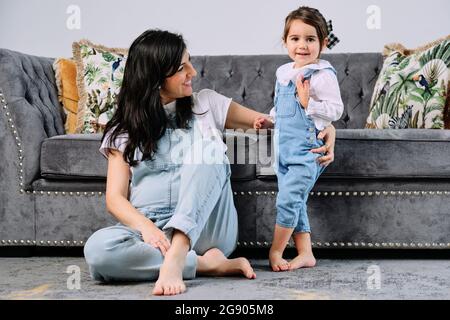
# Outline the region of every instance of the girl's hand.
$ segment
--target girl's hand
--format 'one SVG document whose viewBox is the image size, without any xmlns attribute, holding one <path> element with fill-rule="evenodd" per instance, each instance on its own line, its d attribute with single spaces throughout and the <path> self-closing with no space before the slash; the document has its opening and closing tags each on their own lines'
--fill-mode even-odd
<svg viewBox="0 0 450 320">
<path fill-rule="evenodd" d="M 312 148 L 311 152 L 316 153 L 324 153 L 324 156 L 318 158 L 317 160 L 321 166 L 327 166 L 334 161 L 334 151 L 336 135 L 336 130 L 332 124 L 320 132 L 317 137 L 319 139 L 324 139 L 325 145 L 319 148 L 313 149 Z"/>
<path fill-rule="evenodd" d="M 304 79 L 303 75 L 299 75 L 301 76 L 297 78 L 296 84 L 297 90 L 297 94 L 299 101 L 301 105 L 305 110 L 307 109 L 310 96 L 310 85 L 309 80 L 304 80 Z"/>
<path fill-rule="evenodd" d="M 167 238 L 164 232 L 154 225 L 146 225 L 141 231 L 140 229 L 144 242 L 149 244 L 156 248 L 158 248 L 164 257 L 170 246 L 170 242 Z"/>
<path fill-rule="evenodd" d="M 273 122 L 269 119 L 264 117 L 259 117 L 254 120 L 253 127 L 255 129 L 264 129 L 273 128 L 274 126 Z"/>
</svg>

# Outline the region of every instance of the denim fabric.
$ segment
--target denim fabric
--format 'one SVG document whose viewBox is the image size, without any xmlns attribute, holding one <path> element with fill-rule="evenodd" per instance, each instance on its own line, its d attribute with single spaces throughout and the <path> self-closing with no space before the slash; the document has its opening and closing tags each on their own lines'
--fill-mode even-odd
<svg viewBox="0 0 450 320">
<path fill-rule="evenodd" d="M 130 201 L 132 205 L 142 212 L 147 212 L 162 213 L 164 218 L 160 217 L 156 219 L 159 215 L 155 216 L 155 223 L 158 223 L 158 227 L 162 227 L 165 223 L 161 221 L 156 221 L 161 219 L 167 222 L 170 217 L 168 214 L 173 212 L 178 198 L 178 194 L 180 175 L 180 169 L 182 165 L 182 154 L 173 152 L 174 149 L 179 147 L 183 150 L 190 145 L 194 136 L 194 130 L 177 129 L 167 128 L 164 136 L 158 142 L 157 150 L 154 156 L 153 160 L 142 161 L 132 168 L 132 175 L 130 187 Z M 193 121 L 191 123 L 192 129 L 194 128 Z"/>
<path fill-rule="evenodd" d="M 276 86 L 275 101 L 276 120 L 275 125 L 275 137 L 274 135 L 276 159 L 274 166 L 278 181 L 278 193 L 276 201 L 277 212 L 276 223 L 280 226 L 288 228 L 294 228 L 294 233 L 303 232 L 311 232 L 310 228 L 306 205 L 309 193 L 320 175 L 324 170 L 316 160 L 323 155 L 310 152 L 311 149 L 322 146 L 324 142 L 316 137 L 319 132 L 315 127 L 313 120 L 308 116 L 296 97 L 296 86 L 291 80 L 288 85 L 284 86 L 277 82 Z M 304 74 L 304 79 L 309 79 L 315 70 L 307 69 Z"/>
<path fill-rule="evenodd" d="M 229 162 L 223 150 L 222 141 L 200 139 L 200 145 L 194 136 L 199 133 L 194 120 L 190 129 L 185 131 L 169 129 L 158 142 L 158 150 L 153 160 L 140 162 L 133 170 L 130 199 L 131 204 L 163 230 L 170 240 L 174 229 L 184 232 L 190 239 L 191 249 L 187 255 L 183 275 L 183 279 L 192 279 L 196 276 L 197 255 L 201 255 L 211 248 L 218 248 L 227 256 L 233 252 L 236 246 L 238 236 L 237 213 L 234 205 L 230 180 L 231 171 Z M 84 253 L 93 278 L 100 281 L 125 280 L 156 280 L 164 257 L 159 250 L 144 242 L 141 233 L 119 223 L 118 225 L 98 230 L 86 242 Z M 211 163 L 186 161 L 187 156 L 198 150 L 198 145 L 209 154 L 214 151 L 222 160 Z"/>
</svg>

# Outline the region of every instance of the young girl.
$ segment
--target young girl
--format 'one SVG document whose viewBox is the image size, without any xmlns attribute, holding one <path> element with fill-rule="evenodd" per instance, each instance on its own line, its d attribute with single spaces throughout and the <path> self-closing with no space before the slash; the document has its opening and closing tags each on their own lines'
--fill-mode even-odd
<svg viewBox="0 0 450 320">
<path fill-rule="evenodd" d="M 325 143 L 317 137 L 318 130 L 322 130 L 341 117 L 343 108 L 336 72 L 329 62 L 319 59 L 321 53 L 325 46 L 331 47 L 339 41 L 331 32 L 331 21 L 328 25 L 321 13 L 315 9 L 307 7 L 301 7 L 286 16 L 283 41 L 293 62 L 280 66 L 276 73 L 275 100 L 271 115 L 275 120 L 275 148 L 278 158 L 275 164 L 279 190 L 276 203 L 277 209 L 277 216 L 272 245 L 269 254 L 270 265 L 274 271 L 283 271 L 306 267 L 313 267 L 316 262 L 312 252 L 310 233 L 306 202 L 310 191 L 325 167 L 318 164 L 316 154 L 310 152 L 311 148 L 321 147 Z M 281 257 L 292 235 L 298 254 L 292 261 L 288 262 Z M 271 123 L 264 118 L 257 118 L 254 123 L 255 129 L 271 127 Z"/>
</svg>

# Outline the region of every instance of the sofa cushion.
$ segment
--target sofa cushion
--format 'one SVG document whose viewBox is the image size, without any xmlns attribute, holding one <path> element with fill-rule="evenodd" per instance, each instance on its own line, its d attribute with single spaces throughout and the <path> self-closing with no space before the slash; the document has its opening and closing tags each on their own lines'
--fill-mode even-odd
<svg viewBox="0 0 450 320">
<path fill-rule="evenodd" d="M 444 111 L 447 95 L 447 85 L 449 81 L 450 55 L 450 35 L 415 50 L 409 50 L 398 44 L 386 45 L 383 53 L 387 56 L 375 87 L 370 106 L 370 113 L 367 119 L 366 128 L 386 129 L 390 128 L 394 129 L 415 128 L 444 129 Z"/>
<path fill-rule="evenodd" d="M 65 133 L 70 134 L 75 133 L 77 121 L 78 105 L 79 98 L 76 80 L 77 71 L 75 62 L 71 59 L 59 58 L 53 64 L 54 69 L 59 101 L 62 103 L 63 109 L 66 115 L 65 128 Z"/>
<path fill-rule="evenodd" d="M 83 40 L 73 43 L 73 53 L 77 68 L 77 75 L 78 93 L 80 97 L 78 103 L 77 122 L 76 133 L 98 133 L 103 132 L 104 125 L 110 120 L 117 107 L 115 100 L 120 90 L 126 61 L 127 49 L 109 48 L 99 45 L 94 44 L 87 40 Z"/>
<path fill-rule="evenodd" d="M 398 130 L 356 129 L 348 129 L 342 130 L 338 129 L 335 152 L 335 161 L 325 171 L 321 176 L 332 178 L 444 178 L 450 178 L 450 131 L 426 129 L 421 130 L 411 129 Z M 257 177 L 262 178 L 275 179 L 274 172 L 269 163 L 270 152 L 258 152 L 258 159 L 256 171 Z M 261 149 L 260 143 L 257 148 Z"/>
<path fill-rule="evenodd" d="M 41 175 L 46 178 L 59 179 L 105 179 L 107 170 L 107 160 L 99 152 L 100 143 L 102 134 L 94 134 L 90 135 L 80 134 L 70 134 L 66 135 L 55 136 L 44 140 L 41 149 Z"/>
<path fill-rule="evenodd" d="M 107 172 L 107 160 L 99 151 L 102 134 L 71 134 L 56 136 L 44 140 L 41 149 L 41 176 L 50 180 L 85 179 L 105 179 Z M 256 178 L 256 136 L 237 132 L 226 131 L 224 136 L 224 140 L 228 147 L 227 155 L 230 161 L 232 174 L 231 179 L 235 181 L 246 180 L 251 180 Z"/>
</svg>

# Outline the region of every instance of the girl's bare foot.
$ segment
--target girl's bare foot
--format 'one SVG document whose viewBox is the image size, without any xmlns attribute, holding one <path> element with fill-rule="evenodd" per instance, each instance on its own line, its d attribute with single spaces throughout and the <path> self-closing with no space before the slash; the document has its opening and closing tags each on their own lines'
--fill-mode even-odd
<svg viewBox="0 0 450 320">
<path fill-rule="evenodd" d="M 316 260 L 312 252 L 303 252 L 305 253 L 301 253 L 296 257 L 290 261 L 290 270 L 292 270 L 302 268 L 307 268 L 314 267 L 316 264 Z"/>
<path fill-rule="evenodd" d="M 168 252 L 165 257 L 164 261 L 160 269 L 159 277 L 155 285 L 153 292 L 154 295 L 174 295 L 182 293 L 187 289 L 183 281 L 182 276 L 182 271 L 184 267 L 185 257 L 179 257 L 172 254 L 172 255 Z"/>
<path fill-rule="evenodd" d="M 292 228 L 288 228 L 280 226 L 276 223 L 275 226 L 272 244 L 269 253 L 269 262 L 271 267 L 273 271 L 277 272 L 282 271 L 289 271 L 289 262 L 283 259 L 282 255 L 286 247 L 294 229 Z"/>
<path fill-rule="evenodd" d="M 248 260 L 242 257 L 238 258 L 230 259 L 226 258 L 220 250 L 216 248 L 212 248 L 206 252 L 203 256 L 199 256 L 198 259 L 197 272 L 201 274 L 219 276 L 235 275 L 240 274 L 244 276 L 249 279 L 255 279 L 256 275 Z"/>
<path fill-rule="evenodd" d="M 287 271 L 291 268 L 289 262 L 282 258 L 282 252 L 276 251 L 271 249 L 269 252 L 269 262 L 271 267 L 273 271 L 277 272 L 282 271 Z"/>
</svg>

